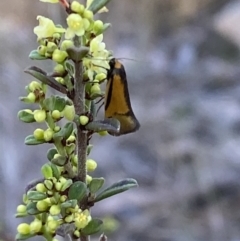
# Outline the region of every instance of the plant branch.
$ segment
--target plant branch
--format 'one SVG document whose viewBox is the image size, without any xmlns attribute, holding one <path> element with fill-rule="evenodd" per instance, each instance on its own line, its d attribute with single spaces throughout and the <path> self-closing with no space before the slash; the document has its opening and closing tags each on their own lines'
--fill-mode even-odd
<svg viewBox="0 0 240 241">
<path fill-rule="evenodd" d="M 77 61 L 76 63 L 75 61 L 74 89 L 74 95 L 73 102 L 75 109 L 76 114 L 79 116 L 85 112 L 85 86 L 83 80 L 83 70 L 82 61 Z M 86 167 L 87 145 L 87 131 L 82 130 L 80 126 L 81 125 L 77 125 L 77 146 L 78 164 L 78 168 L 77 179 L 85 183 L 86 183 Z M 80 42 L 79 37 L 75 36 L 74 41 L 75 48 L 76 47 L 80 47 Z M 86 200 L 84 198 L 83 201 L 78 205 L 84 210 L 87 206 Z M 90 240 L 89 236 L 87 236 L 81 235 L 80 240 L 83 241 L 88 241 Z"/>
</svg>

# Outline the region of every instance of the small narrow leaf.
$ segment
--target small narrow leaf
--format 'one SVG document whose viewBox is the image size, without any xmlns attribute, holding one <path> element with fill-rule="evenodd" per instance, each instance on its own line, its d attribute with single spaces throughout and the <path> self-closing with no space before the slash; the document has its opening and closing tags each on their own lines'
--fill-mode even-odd
<svg viewBox="0 0 240 241">
<path fill-rule="evenodd" d="M 18 118 L 22 121 L 26 123 L 30 123 L 35 122 L 34 115 L 25 110 L 22 110 L 18 112 Z"/>
<path fill-rule="evenodd" d="M 38 210 L 36 206 L 37 202 L 32 202 L 28 204 L 27 205 L 27 213 L 30 215 L 36 215 L 42 213 L 42 212 Z"/>
<path fill-rule="evenodd" d="M 53 138 L 56 139 L 56 138 L 60 138 L 65 140 L 69 138 L 68 137 L 72 134 L 73 130 L 73 123 L 69 122 L 65 124 L 65 125 L 59 132 L 55 133 Z"/>
<path fill-rule="evenodd" d="M 94 0 L 91 5 L 90 5 L 88 9 L 92 11 L 94 14 L 98 12 L 99 10 L 105 6 L 106 6 L 107 3 L 111 1 L 109 0 Z"/>
<path fill-rule="evenodd" d="M 29 200 L 36 201 L 42 200 L 48 197 L 47 196 L 45 193 L 44 193 L 36 191 L 30 191 L 27 193 L 27 197 Z"/>
<path fill-rule="evenodd" d="M 77 204 L 77 200 L 69 200 L 60 204 L 61 208 L 75 208 L 75 207 Z"/>
<path fill-rule="evenodd" d="M 71 186 L 73 182 L 72 183 L 72 179 L 67 179 L 67 180 L 63 185 L 61 189 L 61 191 L 65 191 L 66 190 Z"/>
<path fill-rule="evenodd" d="M 49 149 L 47 153 L 47 157 L 50 162 L 53 158 L 54 156 L 54 155 L 58 153 L 56 149 L 54 148 L 50 149 Z"/>
<path fill-rule="evenodd" d="M 37 145 L 41 144 L 45 142 L 44 140 L 36 140 L 34 136 L 32 135 L 30 135 L 26 137 L 25 140 L 25 144 L 28 145 Z"/>
<path fill-rule="evenodd" d="M 49 76 L 47 76 L 46 72 L 45 72 L 41 69 L 35 66 L 32 66 L 25 70 L 24 72 L 29 74 L 39 80 L 43 83 L 50 86 L 51 87 L 64 94 L 67 94 L 67 92 L 66 88 L 56 81 L 53 77 Z"/>
<path fill-rule="evenodd" d="M 103 131 L 109 131 L 114 133 L 118 133 L 120 129 L 120 123 L 117 119 L 111 118 L 110 118 L 103 120 L 93 121 L 86 125 L 85 128 L 89 130 L 92 130 L 96 132 Z"/>
<path fill-rule="evenodd" d="M 81 201 L 87 194 L 87 187 L 85 183 L 80 181 L 76 181 L 78 182 L 73 183 L 70 188 L 68 192 L 68 195 L 69 199 L 75 199 L 79 201 Z"/>
<path fill-rule="evenodd" d="M 105 199 L 109 197 L 125 191 L 133 187 L 134 187 L 138 186 L 137 181 L 134 179 L 129 178 L 122 180 L 115 183 L 106 189 L 104 190 L 96 196 L 95 201 L 96 202 L 100 201 L 101 200 Z"/>
<path fill-rule="evenodd" d="M 64 166 L 65 165 L 67 161 L 67 157 L 65 156 L 60 156 L 62 155 L 58 156 L 57 157 L 52 159 L 51 162 L 56 165 L 59 166 Z"/>
<path fill-rule="evenodd" d="M 104 178 L 93 178 L 89 185 L 89 189 L 91 193 L 96 193 L 103 185 L 105 181 Z"/>
<path fill-rule="evenodd" d="M 57 179 L 59 179 L 60 175 L 59 169 L 58 168 L 55 164 L 51 163 L 50 165 L 51 165 L 53 176 L 54 177 Z"/>
<path fill-rule="evenodd" d="M 48 58 L 44 56 L 43 56 L 38 53 L 38 50 L 32 50 L 29 55 L 29 58 L 33 60 L 43 60 Z"/>
<path fill-rule="evenodd" d="M 26 235 L 18 233 L 15 237 L 15 240 L 25 240 L 35 236 L 37 234 L 32 233 L 26 234 Z"/>
<path fill-rule="evenodd" d="M 100 231 L 101 231 L 102 225 L 103 225 L 103 221 L 99 219 L 95 218 L 97 219 L 92 219 L 85 228 L 82 229 L 81 232 L 82 233 L 85 235 L 91 235 Z"/>
</svg>

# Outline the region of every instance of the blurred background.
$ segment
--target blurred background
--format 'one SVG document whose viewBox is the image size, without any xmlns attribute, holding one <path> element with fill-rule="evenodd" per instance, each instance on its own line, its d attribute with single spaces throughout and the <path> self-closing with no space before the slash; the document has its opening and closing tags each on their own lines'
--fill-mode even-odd
<svg viewBox="0 0 240 241">
<path fill-rule="evenodd" d="M 240 241 L 240 65 L 240 0 L 123 0 L 119 1 L 113 0 L 108 6 L 109 12 L 97 16 L 106 22 L 111 22 L 112 26 L 104 36 L 108 49 L 113 50 L 116 58 L 130 58 L 134 60 L 123 60 L 127 74 L 133 109 L 141 124 L 140 130 L 133 134 L 116 138 L 111 136 L 103 138 L 95 136 L 92 141 L 95 147 L 90 157 L 98 161 L 98 170 L 93 174 L 106 177 L 106 185 L 126 177 L 131 177 L 138 180 L 140 187 L 103 201 L 94 207 L 92 212 L 94 216 L 105 217 L 109 240 L 124 241 Z M 23 73 L 23 69 L 31 65 L 36 65 L 50 72 L 51 64 L 28 60 L 28 53 L 37 47 L 36 38 L 31 29 L 38 24 L 35 16 L 42 15 L 53 19 L 55 23 L 64 23 L 65 11 L 57 5 L 45 4 L 38 1 L 28 0 L 22 1 L 0 1 L 0 14 L 1 18 L 0 31 L 0 151 L 1 155 L 0 168 L 0 240 L 14 240 L 16 225 L 22 221 L 14 218 L 16 207 L 21 201 L 21 197 L 27 183 L 33 179 L 41 176 L 40 168 L 46 161 L 46 151 L 51 146 L 44 145 L 28 147 L 24 145 L 24 138 L 33 132 L 37 124 L 28 125 L 20 122 L 17 118 L 17 111 L 27 107 L 17 99 L 25 94 L 24 87 L 33 78 Z"/>
</svg>

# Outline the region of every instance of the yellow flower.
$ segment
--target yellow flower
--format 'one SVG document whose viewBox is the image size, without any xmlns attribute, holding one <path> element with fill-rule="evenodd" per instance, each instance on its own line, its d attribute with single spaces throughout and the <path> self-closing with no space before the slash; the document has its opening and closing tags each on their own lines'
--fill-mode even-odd
<svg viewBox="0 0 240 241">
<path fill-rule="evenodd" d="M 37 36 L 39 40 L 40 39 L 45 38 L 52 37 L 54 33 L 61 33 L 65 32 L 65 30 L 64 28 L 56 27 L 52 20 L 42 16 L 37 16 L 37 20 L 39 20 L 39 26 L 37 26 L 34 28 L 34 32 Z"/>
<path fill-rule="evenodd" d="M 109 69 L 109 65 L 108 60 L 109 53 L 105 48 L 105 43 L 101 41 L 104 39 L 102 34 L 94 38 L 90 43 L 90 53 L 92 57 L 91 59 L 87 58 L 84 59 L 83 63 L 87 70 L 87 72 L 88 76 L 91 81 L 93 80 L 94 73 L 96 74 L 103 73 L 107 74 L 107 69 Z"/>
<path fill-rule="evenodd" d="M 68 28 L 65 34 L 65 38 L 68 39 L 70 39 L 74 37 L 75 35 L 80 36 L 84 35 L 86 29 L 90 26 L 90 22 L 87 19 L 83 18 L 78 14 L 72 13 L 67 18 L 67 22 Z"/>
<path fill-rule="evenodd" d="M 80 211 L 76 213 L 75 216 L 74 220 L 75 224 L 75 226 L 79 229 L 81 229 L 87 226 L 87 225 L 91 220 L 93 218 L 91 218 L 89 210 L 88 211 L 87 209 L 83 211 L 79 210 Z"/>
<path fill-rule="evenodd" d="M 39 0 L 42 2 L 54 3 L 58 3 L 60 1 L 58 0 Z"/>
<path fill-rule="evenodd" d="M 99 13 L 108 12 L 109 10 L 105 7 L 101 8 L 98 12 Z M 93 0 L 87 0 L 86 7 L 86 8 L 90 8 L 88 7 L 92 4 Z"/>
</svg>

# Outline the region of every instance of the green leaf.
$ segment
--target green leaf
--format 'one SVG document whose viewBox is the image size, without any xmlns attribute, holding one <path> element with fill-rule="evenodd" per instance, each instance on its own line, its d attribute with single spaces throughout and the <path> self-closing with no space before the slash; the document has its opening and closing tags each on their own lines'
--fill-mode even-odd
<svg viewBox="0 0 240 241">
<path fill-rule="evenodd" d="M 36 191 L 28 191 L 27 196 L 28 199 L 33 201 L 37 201 L 42 200 L 48 197 L 47 196 L 45 193 L 44 193 Z"/>
<path fill-rule="evenodd" d="M 55 133 L 53 137 L 54 139 L 57 138 L 66 139 L 64 140 L 68 139 L 68 137 L 72 134 L 73 130 L 73 123 L 71 122 L 66 123 L 65 125 L 59 132 Z"/>
<path fill-rule="evenodd" d="M 20 218 L 28 216 L 28 214 L 26 213 L 19 213 L 15 214 L 16 219 L 17 218 Z"/>
<path fill-rule="evenodd" d="M 72 184 L 72 182 L 73 184 L 72 179 L 67 179 L 67 180 L 63 185 L 61 189 L 62 192 L 69 188 Z"/>
<path fill-rule="evenodd" d="M 65 70 L 66 69 L 71 76 L 75 75 L 74 74 L 74 68 L 72 64 L 70 62 L 66 61 L 64 63 Z"/>
<path fill-rule="evenodd" d="M 75 207 L 77 204 L 77 200 L 69 200 L 60 204 L 61 208 L 75 208 Z"/>
<path fill-rule="evenodd" d="M 61 156 L 57 156 L 57 157 L 52 159 L 51 162 L 56 165 L 59 166 L 64 166 L 65 165 L 67 161 L 67 157 L 65 156 L 59 155 Z"/>
<path fill-rule="evenodd" d="M 36 215 L 42 213 L 42 212 L 38 210 L 36 206 L 37 202 L 29 202 L 31 203 L 27 204 L 27 213 L 30 215 Z"/>
<path fill-rule="evenodd" d="M 38 53 L 38 50 L 32 50 L 29 55 L 29 58 L 33 60 L 40 60 L 49 59 L 47 57 L 43 56 Z"/>
<path fill-rule="evenodd" d="M 51 177 L 53 177 L 53 171 L 51 166 L 50 163 L 45 163 L 41 168 L 42 175 L 43 175 L 45 179 L 47 179 Z"/>
<path fill-rule="evenodd" d="M 87 194 L 87 187 L 85 183 L 80 181 L 76 181 L 78 182 L 74 182 L 71 186 L 68 192 L 68 198 L 71 199 L 75 199 L 79 201 L 81 201 Z"/>
<path fill-rule="evenodd" d="M 25 140 L 25 144 L 28 145 L 37 145 L 45 143 L 45 140 L 36 140 L 34 136 L 32 135 L 30 135 L 26 137 Z"/>
<path fill-rule="evenodd" d="M 117 119 L 111 118 L 110 118 L 103 120 L 93 121 L 86 125 L 85 128 L 89 130 L 92 130 L 96 132 L 103 131 L 109 131 L 113 133 L 118 133 L 120 129 L 120 123 Z"/>
<path fill-rule="evenodd" d="M 22 110 L 18 112 L 18 118 L 22 121 L 26 123 L 30 123 L 35 122 L 34 116 L 33 114 L 28 112 L 29 111 Z"/>
<path fill-rule="evenodd" d="M 62 97 L 58 96 L 52 96 L 48 98 L 46 98 L 43 102 L 43 104 L 46 110 L 51 110 L 49 111 L 57 110 L 61 112 L 65 108 L 66 104 L 66 99 Z"/>
<path fill-rule="evenodd" d="M 51 114 L 51 112 L 47 112 L 46 115 L 46 121 L 50 129 L 51 128 L 53 131 L 55 127 L 55 124 Z"/>
<path fill-rule="evenodd" d="M 47 155 L 48 160 L 51 161 L 53 159 L 54 155 L 58 153 L 56 149 L 54 148 L 52 148 L 48 150 Z"/>
<path fill-rule="evenodd" d="M 107 5 L 108 2 L 110 2 L 110 0 L 94 0 L 91 5 L 90 5 L 88 9 L 92 11 L 94 14 L 96 13 L 102 8 Z"/>
<path fill-rule="evenodd" d="M 87 156 L 90 154 L 93 147 L 92 143 L 91 145 L 90 143 L 87 147 Z"/>
<path fill-rule="evenodd" d="M 58 168 L 55 164 L 51 163 L 50 165 L 51 165 L 53 176 L 54 177 L 57 179 L 61 178 L 60 177 L 60 173 Z"/>
<path fill-rule="evenodd" d="M 82 61 L 82 60 L 89 52 L 89 48 L 85 46 L 80 46 L 82 47 L 71 47 L 67 49 L 66 50 L 67 54 L 68 53 L 69 58 L 73 60 L 74 62 L 78 62 Z"/>
<path fill-rule="evenodd" d="M 35 236 L 37 234 L 32 233 L 26 234 L 26 235 L 18 233 L 15 237 L 15 240 L 25 240 Z"/>
<path fill-rule="evenodd" d="M 93 178 L 89 185 L 89 189 L 91 193 L 96 193 L 103 185 L 105 181 L 105 179 L 101 177 L 102 178 Z"/>
<path fill-rule="evenodd" d="M 99 219 L 95 218 L 97 219 L 92 219 L 85 228 L 82 229 L 81 232 L 82 233 L 85 235 L 90 235 L 98 232 L 101 231 L 102 225 L 103 225 L 103 221 Z"/>
<path fill-rule="evenodd" d="M 66 88 L 56 81 L 53 77 L 49 76 L 46 75 L 48 74 L 41 69 L 35 66 L 32 66 L 25 70 L 24 72 L 29 74 L 37 79 L 43 83 L 50 86 L 51 87 L 64 94 L 67 94 L 67 92 Z"/>
<path fill-rule="evenodd" d="M 96 196 L 95 201 L 96 202 L 100 201 L 101 200 L 105 199 L 109 197 L 125 191 L 133 187 L 139 186 L 138 185 L 136 180 L 131 178 L 127 178 L 127 179 L 122 180 L 115 183 L 106 189 L 104 190 Z"/>
</svg>

